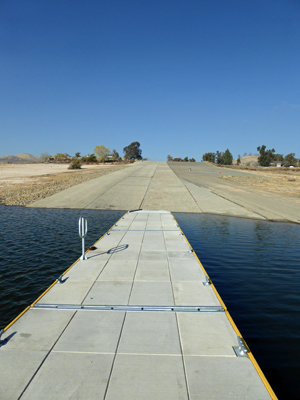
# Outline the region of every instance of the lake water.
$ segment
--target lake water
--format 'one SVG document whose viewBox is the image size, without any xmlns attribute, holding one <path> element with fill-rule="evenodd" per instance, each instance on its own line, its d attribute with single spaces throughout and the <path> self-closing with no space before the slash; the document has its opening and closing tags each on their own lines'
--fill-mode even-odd
<svg viewBox="0 0 300 400">
<path fill-rule="evenodd" d="M 239 329 L 247 342 L 279 399 L 300 399 L 300 293 L 299 289 L 300 267 L 300 226 L 291 224 L 276 223 L 210 215 L 176 213 L 174 215 L 215 285 Z M 78 236 L 78 218 L 82 213 L 78 210 L 29 209 L 20 207 L 5 207 L 0 204 L 0 221 L 1 225 L 0 246 L 0 329 L 5 326 L 26 307 L 32 302 L 65 270 L 81 255 L 81 241 Z M 91 245 L 105 233 L 124 213 L 123 211 L 104 211 L 88 210 L 83 213 L 88 217 L 88 235 L 85 246 Z"/>
</svg>

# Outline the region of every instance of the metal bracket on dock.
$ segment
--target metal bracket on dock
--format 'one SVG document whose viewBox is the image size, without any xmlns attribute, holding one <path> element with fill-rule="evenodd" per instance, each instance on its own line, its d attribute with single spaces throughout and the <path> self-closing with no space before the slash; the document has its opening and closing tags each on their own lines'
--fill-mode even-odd
<svg viewBox="0 0 300 400">
<path fill-rule="evenodd" d="M 212 282 L 211 281 L 208 276 L 204 277 L 206 278 L 206 281 L 204 282 L 202 282 L 204 286 L 210 286 Z"/>
<path fill-rule="evenodd" d="M 113 311 L 136 312 L 140 311 L 143 312 L 206 312 L 224 312 L 224 308 L 221 306 L 141 306 L 119 305 L 83 305 L 61 304 L 36 304 L 31 308 L 38 309 L 46 309 L 69 310 L 94 311 Z"/>
<path fill-rule="evenodd" d="M 237 357 L 248 357 L 247 353 L 248 351 L 248 350 L 243 341 L 243 339 L 238 336 L 237 335 L 237 339 L 239 346 L 234 346 L 233 348 L 235 352 Z"/>
<path fill-rule="evenodd" d="M 64 283 L 63 276 L 64 275 L 60 275 L 57 280 L 59 284 L 60 282 L 61 284 Z"/>
</svg>

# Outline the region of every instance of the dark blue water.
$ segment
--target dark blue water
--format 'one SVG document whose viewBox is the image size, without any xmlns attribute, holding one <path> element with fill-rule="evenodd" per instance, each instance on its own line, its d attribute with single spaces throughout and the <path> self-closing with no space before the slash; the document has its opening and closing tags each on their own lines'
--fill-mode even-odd
<svg viewBox="0 0 300 400">
<path fill-rule="evenodd" d="M 176 218 L 214 283 L 238 327 L 248 344 L 279 399 L 300 399 L 300 293 L 299 289 L 300 267 L 300 226 L 291 224 L 274 223 L 219 216 L 175 213 Z M 0 206 L 0 329 L 6 325 L 35 299 L 65 270 L 81 255 L 81 241 L 78 236 L 78 218 L 82 213 L 78 210 L 51 210 Z M 90 246 L 109 229 L 124 213 L 123 211 L 99 211 L 89 210 L 84 213 L 88 218 L 88 235 L 85 245 Z"/>
<path fill-rule="evenodd" d="M 300 225 L 257 221 L 237 218 L 207 215 L 177 213 L 175 217 L 216 287 L 234 320 L 279 399 L 300 399 L 300 292 L 299 288 L 300 278 Z"/>
</svg>

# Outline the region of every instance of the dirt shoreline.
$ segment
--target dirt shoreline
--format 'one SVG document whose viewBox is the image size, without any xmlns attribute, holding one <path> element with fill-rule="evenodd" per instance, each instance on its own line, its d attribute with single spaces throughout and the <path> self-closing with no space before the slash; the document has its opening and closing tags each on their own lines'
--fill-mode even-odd
<svg viewBox="0 0 300 400">
<path fill-rule="evenodd" d="M 62 191 L 68 188 L 79 184 L 83 182 L 103 176 L 127 167 L 125 164 L 107 165 L 85 165 L 82 169 L 76 170 L 68 170 L 68 164 L 2 164 L 0 167 L 0 200 L 2 204 L 9 206 L 25 206 L 35 201 L 40 200 Z"/>
</svg>

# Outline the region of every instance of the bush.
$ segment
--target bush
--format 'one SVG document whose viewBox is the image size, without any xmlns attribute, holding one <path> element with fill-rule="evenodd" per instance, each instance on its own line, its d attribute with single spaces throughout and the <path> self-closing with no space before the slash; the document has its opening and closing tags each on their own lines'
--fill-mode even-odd
<svg viewBox="0 0 300 400">
<path fill-rule="evenodd" d="M 74 161 L 73 159 L 68 168 L 69 169 L 81 169 L 81 164 L 79 160 L 78 159 L 74 159 Z"/>
<path fill-rule="evenodd" d="M 87 156 L 86 158 L 86 162 L 97 162 L 97 159 L 95 155 L 94 154 L 93 152 L 92 154 Z"/>
</svg>

